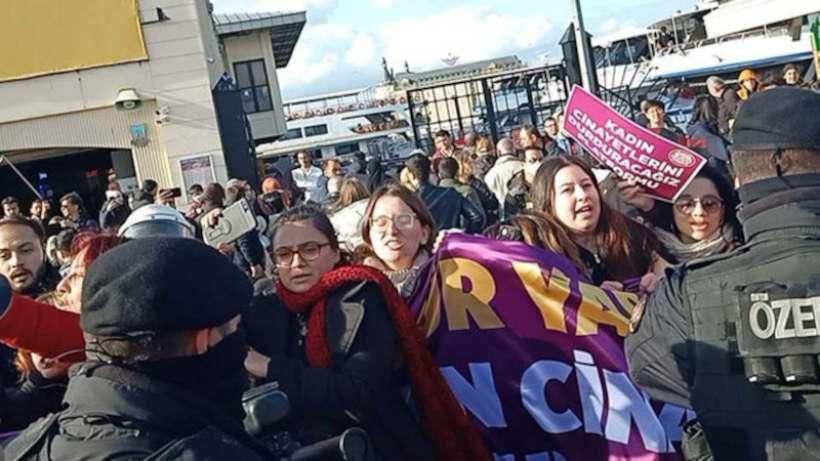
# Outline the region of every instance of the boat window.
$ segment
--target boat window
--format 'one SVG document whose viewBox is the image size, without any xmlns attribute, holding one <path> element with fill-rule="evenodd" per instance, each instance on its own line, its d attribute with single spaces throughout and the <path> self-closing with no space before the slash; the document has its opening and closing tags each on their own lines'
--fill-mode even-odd
<svg viewBox="0 0 820 461">
<path fill-rule="evenodd" d="M 298 139 L 303 137 L 302 130 L 301 128 L 293 128 L 287 130 L 286 134 L 282 136 L 281 140 L 285 140 Z"/>
<path fill-rule="evenodd" d="M 310 126 L 304 128 L 304 135 L 307 137 L 323 135 L 328 133 L 328 129 L 326 124 Z"/>
<path fill-rule="evenodd" d="M 644 58 L 650 58 L 649 53 L 648 40 L 644 35 L 640 37 L 632 37 L 627 39 L 614 42 L 607 48 L 597 47 L 593 50 L 593 54 L 596 67 L 626 65 L 640 62 Z"/>
<path fill-rule="evenodd" d="M 336 156 L 343 155 L 348 154 L 359 151 L 359 143 L 350 143 L 349 144 L 345 144 L 335 145 Z"/>
</svg>

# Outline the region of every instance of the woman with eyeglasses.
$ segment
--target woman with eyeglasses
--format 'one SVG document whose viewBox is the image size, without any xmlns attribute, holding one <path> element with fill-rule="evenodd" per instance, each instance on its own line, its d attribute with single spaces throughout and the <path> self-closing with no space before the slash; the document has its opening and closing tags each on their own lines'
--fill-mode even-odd
<svg viewBox="0 0 820 461">
<path fill-rule="evenodd" d="M 389 460 L 490 460 L 490 456 L 453 395 L 424 344 L 424 340 L 407 305 L 384 274 L 370 267 L 349 264 L 339 245 L 331 222 L 319 206 L 307 205 L 290 209 L 281 214 L 274 228 L 272 250 L 278 278 L 276 289 L 277 298 L 257 299 L 244 318 L 250 344 L 254 347 L 245 362 L 249 373 L 266 381 L 276 381 L 289 398 L 292 408 L 289 431 L 301 443 L 312 443 L 337 435 L 354 426 L 367 430 L 378 459 Z M 419 421 L 402 396 L 402 386 L 411 383 Z"/>
<path fill-rule="evenodd" d="M 638 185 L 621 182 L 619 189 L 625 202 L 637 208 L 648 223 L 653 226 L 655 233 L 674 259 L 676 264 L 729 251 L 741 243 L 740 227 L 736 217 L 737 198 L 733 189 L 727 178 L 720 172 L 706 165 L 672 205 L 657 201 L 646 195 Z"/>
<path fill-rule="evenodd" d="M 398 290 L 404 299 L 408 299 L 414 290 L 419 269 L 429 259 L 435 237 L 435 226 L 431 213 L 417 195 L 405 187 L 395 184 L 388 184 L 378 189 L 371 197 L 364 214 L 362 224 L 362 237 L 365 243 L 363 264 L 376 268 L 385 273 Z"/>
<path fill-rule="evenodd" d="M 533 210 L 548 214 L 560 223 L 576 246 L 584 265 L 583 269 L 594 283 L 622 290 L 625 283 L 640 279 L 640 288 L 644 291 L 652 291 L 655 282 L 668 264 L 664 257 L 663 248 L 651 231 L 609 206 L 603 199 L 594 173 L 584 161 L 575 157 L 561 156 L 548 158 L 536 172 L 532 188 Z"/>
</svg>

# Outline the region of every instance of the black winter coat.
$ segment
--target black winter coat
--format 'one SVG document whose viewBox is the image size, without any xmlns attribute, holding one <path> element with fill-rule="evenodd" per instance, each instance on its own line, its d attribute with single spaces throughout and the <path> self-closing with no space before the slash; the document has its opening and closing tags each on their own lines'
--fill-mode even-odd
<svg viewBox="0 0 820 461">
<path fill-rule="evenodd" d="M 174 385 L 119 367 L 86 361 L 70 380 L 65 397 L 66 409 L 35 422 L 8 445 L 5 450 L 6 461 L 21 460 L 102 461 L 143 459 L 153 454 L 152 460 L 196 460 L 211 459 L 262 460 L 270 457 L 270 453 L 247 435 L 240 422 L 229 418 L 202 400 Z M 92 372 L 83 371 L 94 368 Z"/>
<path fill-rule="evenodd" d="M 485 227 L 496 223 L 499 218 L 499 203 L 496 197 L 484 182 L 484 181 L 474 176 L 470 180 L 469 186 L 473 188 L 478 195 L 486 218 Z"/>
<path fill-rule="evenodd" d="M 67 378 L 53 380 L 45 379 L 35 371 L 30 373 L 26 380 L 17 387 L 5 389 L 4 393 L 0 399 L 0 433 L 16 431 L 24 429 L 34 421 L 50 413 L 59 411 L 62 405 L 62 401 L 66 390 Z"/>
<path fill-rule="evenodd" d="M 472 203 L 455 190 L 451 188 L 442 188 L 424 181 L 417 192 L 422 200 L 430 210 L 438 231 L 455 228 L 462 228 L 469 233 L 479 233 L 483 230 L 485 222 L 483 213 Z"/>
<path fill-rule="evenodd" d="M 304 346 L 307 320 L 306 316 L 288 311 L 276 296 L 256 297 L 243 321 L 249 343 L 254 349 L 271 358 L 266 381 L 277 381 L 290 400 L 292 409 L 290 421 L 284 425 L 303 443 L 310 443 L 339 434 L 350 427 L 360 427 L 366 430 L 380 460 L 420 460 L 433 459 L 432 447 L 420 424 L 402 397 L 402 388 L 407 381 L 400 366 L 400 347 L 385 300 L 378 286 L 372 282 L 352 282 L 331 294 L 326 300 L 326 335 L 331 355 L 331 367 L 327 369 L 309 366 Z"/>
<path fill-rule="evenodd" d="M 721 134 L 729 136 L 731 130 L 730 125 L 730 121 L 734 119 L 739 108 L 740 101 L 735 90 L 727 86 L 722 95 L 717 99 L 718 103 L 718 127 Z"/>
</svg>

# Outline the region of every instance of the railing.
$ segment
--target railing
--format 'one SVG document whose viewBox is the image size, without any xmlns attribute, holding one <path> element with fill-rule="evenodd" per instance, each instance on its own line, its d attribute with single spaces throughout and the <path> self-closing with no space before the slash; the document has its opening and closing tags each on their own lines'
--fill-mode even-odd
<svg viewBox="0 0 820 461">
<path fill-rule="evenodd" d="M 505 74 L 468 79 L 408 90 L 407 95 L 416 146 L 432 152 L 434 132 L 442 129 L 448 131 L 457 139 L 468 133 L 485 134 L 495 143 L 502 137 L 512 135 L 515 129 L 525 124 L 541 127 L 544 121 L 563 105 L 568 95 L 568 88 L 565 77 L 565 68 L 561 65 L 521 70 Z"/>
<path fill-rule="evenodd" d="M 337 114 L 369 109 L 393 106 L 398 105 L 405 105 L 407 102 L 406 98 L 403 96 L 398 98 L 382 99 L 359 103 L 333 107 L 321 108 L 313 110 L 308 110 L 301 112 L 290 112 L 286 113 L 286 120 L 290 121 Z"/>
<path fill-rule="evenodd" d="M 764 28 L 751 31 L 732 34 L 724 36 L 690 42 L 686 42 L 679 44 L 674 44 L 658 52 L 655 56 L 655 58 L 674 54 L 684 54 L 688 51 L 706 46 L 732 42 L 757 37 L 764 37 L 771 38 L 791 35 L 789 26 L 780 26 L 773 28 Z"/>
</svg>

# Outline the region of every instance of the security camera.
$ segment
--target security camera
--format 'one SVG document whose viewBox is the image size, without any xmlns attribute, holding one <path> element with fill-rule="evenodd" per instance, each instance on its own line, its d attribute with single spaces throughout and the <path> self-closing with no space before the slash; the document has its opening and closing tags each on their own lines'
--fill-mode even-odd
<svg viewBox="0 0 820 461">
<path fill-rule="evenodd" d="M 131 111 L 141 107 L 142 102 L 136 90 L 132 88 L 124 88 L 119 90 L 116 100 L 114 102 L 115 108 L 120 111 Z"/>
<path fill-rule="evenodd" d="M 154 111 L 155 121 L 156 125 L 161 125 L 169 121 L 168 119 L 169 115 L 169 108 L 166 106 L 161 106 Z"/>
</svg>

